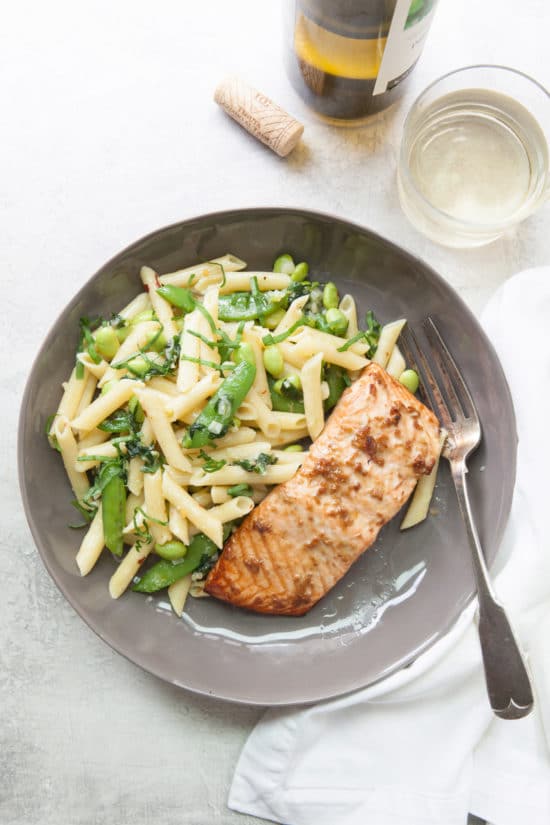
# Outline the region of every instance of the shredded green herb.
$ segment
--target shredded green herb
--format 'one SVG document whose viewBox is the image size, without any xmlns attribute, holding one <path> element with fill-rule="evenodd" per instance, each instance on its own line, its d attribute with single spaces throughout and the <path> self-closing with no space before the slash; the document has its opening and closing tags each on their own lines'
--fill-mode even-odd
<svg viewBox="0 0 550 825">
<path fill-rule="evenodd" d="M 253 472 L 260 475 L 265 474 L 268 466 L 277 463 L 278 459 L 273 455 L 264 453 L 260 453 L 257 458 L 253 460 L 245 459 L 239 460 L 232 462 L 232 465 L 241 467 L 248 472 Z"/>
<path fill-rule="evenodd" d="M 355 343 L 363 340 L 370 346 L 365 354 L 369 359 L 375 354 L 380 336 L 381 329 L 381 325 L 376 319 L 371 309 L 366 314 L 366 323 L 367 329 L 359 332 L 351 338 L 347 340 L 345 344 L 338 348 L 338 352 L 345 352 Z"/>
<path fill-rule="evenodd" d="M 202 467 L 206 473 L 210 473 L 215 472 L 225 466 L 227 462 L 223 459 L 217 460 L 208 455 L 205 451 L 201 449 L 199 455 L 203 459 L 203 463 Z"/>
</svg>

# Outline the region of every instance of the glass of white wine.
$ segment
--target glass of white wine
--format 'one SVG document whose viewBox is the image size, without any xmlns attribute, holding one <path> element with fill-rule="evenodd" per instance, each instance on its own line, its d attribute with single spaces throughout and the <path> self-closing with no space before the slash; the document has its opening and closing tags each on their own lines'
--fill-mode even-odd
<svg viewBox="0 0 550 825">
<path fill-rule="evenodd" d="M 436 242 L 453 247 L 474 247 L 489 243 L 530 215 L 540 206 L 550 193 L 549 143 L 550 139 L 550 94 L 539 83 L 521 72 L 503 66 L 477 65 L 456 70 L 435 81 L 416 99 L 405 121 L 398 169 L 398 189 L 402 208 L 415 227 Z"/>
</svg>

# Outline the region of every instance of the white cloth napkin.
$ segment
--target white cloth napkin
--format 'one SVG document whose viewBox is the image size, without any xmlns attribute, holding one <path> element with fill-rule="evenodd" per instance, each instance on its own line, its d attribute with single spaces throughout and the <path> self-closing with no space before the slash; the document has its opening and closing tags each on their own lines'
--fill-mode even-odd
<svg viewBox="0 0 550 825">
<path fill-rule="evenodd" d="M 449 634 L 407 669 L 377 685 L 309 708 L 268 711 L 251 735 L 242 752 L 230 792 L 229 808 L 290 825 L 465 825 L 469 811 L 496 825 L 550 825 L 550 542 L 546 518 L 550 504 L 550 267 L 522 272 L 510 280 L 494 295 L 483 315 L 484 326 L 502 361 L 514 399 L 519 437 L 518 471 L 511 516 L 493 573 L 497 593 L 505 605 L 530 662 L 537 699 L 535 712 L 521 721 L 504 721 L 493 717 L 487 701 L 473 604 L 465 611 Z"/>
</svg>

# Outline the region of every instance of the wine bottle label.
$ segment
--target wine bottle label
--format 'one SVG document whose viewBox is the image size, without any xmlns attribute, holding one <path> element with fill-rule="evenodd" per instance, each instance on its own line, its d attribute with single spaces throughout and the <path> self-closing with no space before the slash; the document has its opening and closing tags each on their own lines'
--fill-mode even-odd
<svg viewBox="0 0 550 825">
<path fill-rule="evenodd" d="M 382 94 L 393 88 L 409 74 L 419 57 L 435 12 L 435 6 L 438 0 L 397 0 L 373 92 L 374 95 Z"/>
</svg>

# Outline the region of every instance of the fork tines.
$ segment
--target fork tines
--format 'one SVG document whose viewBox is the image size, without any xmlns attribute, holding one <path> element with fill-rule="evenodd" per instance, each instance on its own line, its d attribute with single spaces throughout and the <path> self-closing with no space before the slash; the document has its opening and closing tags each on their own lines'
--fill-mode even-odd
<svg viewBox="0 0 550 825">
<path fill-rule="evenodd" d="M 446 430 L 451 433 L 457 423 L 468 423 L 472 426 L 479 427 L 479 418 L 470 392 L 455 362 L 443 340 L 432 318 L 427 317 L 421 326 L 429 347 L 422 347 L 412 329 L 408 326 L 402 331 L 399 342 L 408 363 L 418 372 L 428 404 L 440 418 Z"/>
</svg>

